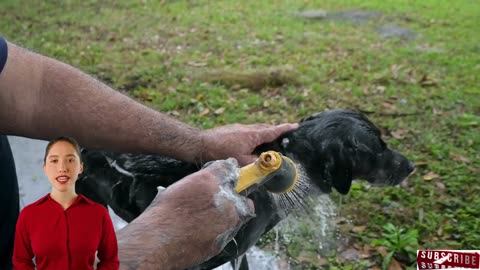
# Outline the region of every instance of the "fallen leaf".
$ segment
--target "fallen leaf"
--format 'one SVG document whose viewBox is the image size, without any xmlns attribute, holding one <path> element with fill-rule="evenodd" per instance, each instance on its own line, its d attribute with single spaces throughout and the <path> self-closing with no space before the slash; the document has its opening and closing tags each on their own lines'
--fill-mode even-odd
<svg viewBox="0 0 480 270">
<path fill-rule="evenodd" d="M 353 232 L 357 233 L 365 231 L 365 230 L 367 226 L 354 226 L 352 229 Z"/>
<path fill-rule="evenodd" d="M 450 153 L 450 156 L 453 160 L 458 161 L 465 163 L 470 163 L 470 160 L 467 158 L 459 154 L 455 153 Z"/>
<path fill-rule="evenodd" d="M 195 67 L 202 67 L 207 66 L 207 63 L 203 62 L 195 62 L 191 61 L 187 63 L 190 64 L 188 65 Z"/>
<path fill-rule="evenodd" d="M 311 89 L 309 88 L 304 88 L 302 92 L 302 94 L 304 97 L 308 97 L 310 95 L 311 91 Z"/>
<path fill-rule="evenodd" d="M 382 255 L 382 257 L 386 257 L 388 253 L 386 248 L 382 246 L 379 246 L 374 249 L 376 249 L 378 253 Z"/>
<path fill-rule="evenodd" d="M 225 112 L 225 108 L 223 107 L 221 107 L 217 109 L 213 112 L 217 115 L 219 115 L 224 113 Z"/>
<path fill-rule="evenodd" d="M 480 170 L 478 168 L 472 167 L 468 167 L 468 170 L 472 172 L 473 173 L 480 173 Z"/>
<path fill-rule="evenodd" d="M 437 174 L 431 171 L 429 172 L 425 175 L 423 177 L 424 180 L 427 181 L 431 181 L 431 180 L 440 178 L 441 177 Z"/>
<path fill-rule="evenodd" d="M 320 256 L 317 256 L 317 265 L 320 266 L 326 265 L 329 264 L 329 261 L 326 259 Z"/>
<path fill-rule="evenodd" d="M 386 90 L 386 87 L 381 85 L 378 85 L 376 88 L 376 89 L 378 92 L 383 94 Z"/>
<path fill-rule="evenodd" d="M 402 270 L 402 268 L 399 262 L 394 258 L 392 258 L 387 268 L 389 270 Z"/>
<path fill-rule="evenodd" d="M 383 102 L 383 104 L 384 108 L 389 109 L 387 110 L 397 111 L 397 109 L 395 105 L 389 102 Z"/>
<path fill-rule="evenodd" d="M 408 176 L 405 180 L 400 183 L 400 185 L 402 188 L 406 188 L 409 187 L 409 181 Z M 415 172 L 414 170 L 413 174 Z"/>
<path fill-rule="evenodd" d="M 349 221 L 344 217 L 336 217 L 336 221 L 335 219 L 336 224 L 341 224 L 346 223 Z"/>
<path fill-rule="evenodd" d="M 364 244 L 363 247 L 363 251 L 366 252 L 370 252 L 375 250 L 375 248 L 367 244 Z"/>
<path fill-rule="evenodd" d="M 264 101 L 263 106 L 265 107 L 269 107 L 269 105 L 270 105 L 268 101 Z"/>
<path fill-rule="evenodd" d="M 409 131 L 404 129 L 400 129 L 402 130 L 393 131 L 389 133 L 393 136 L 391 137 L 393 137 L 397 139 L 403 139 L 405 136 Z"/>
<path fill-rule="evenodd" d="M 429 86 L 433 86 L 438 84 L 438 81 L 435 79 L 426 74 L 424 74 L 420 80 L 419 83 L 421 86 L 425 86 L 425 87 Z"/>
<path fill-rule="evenodd" d="M 358 261 L 360 257 L 359 251 L 353 248 L 348 248 L 340 253 L 338 256 L 339 259 L 344 262 L 347 261 Z"/>
<path fill-rule="evenodd" d="M 424 161 L 419 161 L 415 162 L 415 167 L 420 167 L 427 166 L 428 164 L 428 162 Z"/>
<path fill-rule="evenodd" d="M 439 228 L 438 228 L 436 232 L 439 237 L 441 237 L 443 234 L 443 228 L 441 227 Z"/>
<path fill-rule="evenodd" d="M 204 116 L 208 114 L 210 111 L 207 107 L 206 109 L 205 109 L 201 112 L 199 114 L 200 116 Z"/>
<path fill-rule="evenodd" d="M 180 113 L 178 111 L 174 110 L 175 111 L 170 111 L 169 114 L 174 116 L 178 116 L 176 117 L 180 116 Z"/>
<path fill-rule="evenodd" d="M 445 184 L 443 184 L 443 183 L 439 181 L 435 183 L 436 188 L 440 190 L 445 190 L 446 188 Z"/>
</svg>

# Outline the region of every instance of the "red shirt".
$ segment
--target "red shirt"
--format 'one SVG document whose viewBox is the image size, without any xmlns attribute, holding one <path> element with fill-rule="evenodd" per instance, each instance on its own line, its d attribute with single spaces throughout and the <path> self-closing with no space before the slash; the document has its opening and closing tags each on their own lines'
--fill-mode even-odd
<svg viewBox="0 0 480 270">
<path fill-rule="evenodd" d="M 90 200 L 81 195 L 65 210 L 55 201 L 48 194 L 34 203 L 25 207 L 21 212 L 16 227 L 13 261 L 14 269 L 34 269 L 33 257 L 35 257 L 36 269 L 61 270 L 70 269 L 74 270 L 93 269 L 96 250 L 99 261 L 97 269 L 119 269 L 117 240 L 109 214 L 105 207 Z"/>
</svg>

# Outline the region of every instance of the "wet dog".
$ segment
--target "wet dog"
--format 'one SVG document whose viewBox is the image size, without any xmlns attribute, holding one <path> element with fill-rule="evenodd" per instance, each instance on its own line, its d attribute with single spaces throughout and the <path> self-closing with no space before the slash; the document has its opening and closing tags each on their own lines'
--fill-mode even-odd
<svg viewBox="0 0 480 270">
<path fill-rule="evenodd" d="M 354 179 L 365 180 L 373 184 L 396 185 L 406 178 L 414 169 L 413 163 L 396 151 L 389 149 L 381 137 L 380 130 L 364 116 L 356 112 L 344 110 L 334 110 L 316 114 L 302 120 L 298 129 L 285 134 L 273 142 L 259 146 L 254 152 L 259 153 L 269 150 L 278 151 L 294 160 L 302 172 L 301 180 L 327 194 L 334 189 L 343 194 L 347 194 Z M 118 154 L 100 151 L 83 150 L 84 164 L 84 172 L 77 182 L 77 191 L 98 202 L 111 207 L 117 215 L 129 222 L 141 214 L 157 194 L 157 186 L 165 187 L 198 170 L 198 165 L 160 156 L 146 155 Z M 260 189 L 248 195 L 255 203 L 256 217 L 243 226 L 235 237 L 235 241 L 230 242 L 221 253 L 195 269 L 212 269 L 226 262 L 235 260 L 238 256 L 244 254 L 261 236 L 272 228 L 291 211 L 288 205 L 280 205 L 277 197 L 264 189 Z M 248 269 L 245 259 L 241 269 Z"/>
</svg>

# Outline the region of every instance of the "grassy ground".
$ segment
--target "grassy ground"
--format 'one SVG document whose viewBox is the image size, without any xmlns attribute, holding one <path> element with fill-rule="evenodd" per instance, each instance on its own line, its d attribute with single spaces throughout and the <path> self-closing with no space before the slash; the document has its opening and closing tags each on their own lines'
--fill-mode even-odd
<svg viewBox="0 0 480 270">
<path fill-rule="evenodd" d="M 352 192 L 341 200 L 340 211 L 342 218 L 353 221 L 344 225 L 339 217 L 339 226 L 349 241 L 348 246 L 361 258 L 350 261 L 334 255 L 324 260 L 318 257 L 315 245 L 308 249 L 297 247 L 294 241 L 284 248 L 298 268 L 362 269 L 379 267 L 394 251 L 396 256 L 389 268 L 408 265 L 403 257 L 414 254 L 416 241 L 422 249 L 471 249 L 480 247 L 480 187 L 478 183 L 480 139 L 480 50 L 478 20 L 480 13 L 480 3 L 472 0 L 444 1 L 327 0 L 321 1 L 103 1 L 0 1 L 0 32 L 10 41 L 76 66 L 157 109 L 200 127 L 206 128 L 232 122 L 254 123 L 259 122 L 278 123 L 297 120 L 314 112 L 336 108 L 348 108 L 363 111 L 381 127 L 387 142 L 417 162 L 418 171 L 401 187 L 374 189 L 360 183 L 353 186 Z M 333 11 L 356 9 L 381 12 L 381 16 L 363 24 L 332 20 L 306 20 L 293 15 L 297 12 L 310 9 Z M 416 40 L 381 39 L 374 30 L 379 26 L 392 24 L 407 27 L 416 32 Z M 224 71 L 231 75 L 222 77 Z"/>
</svg>

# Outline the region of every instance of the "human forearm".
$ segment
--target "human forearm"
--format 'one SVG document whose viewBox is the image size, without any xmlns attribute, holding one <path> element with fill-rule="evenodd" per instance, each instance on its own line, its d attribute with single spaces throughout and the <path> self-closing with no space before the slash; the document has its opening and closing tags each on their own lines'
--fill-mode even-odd
<svg viewBox="0 0 480 270">
<path fill-rule="evenodd" d="M 158 269 L 176 270 L 189 268 L 198 265 L 219 253 L 233 237 L 244 223 L 254 216 L 254 207 L 252 202 L 237 194 L 233 189 L 236 184 L 239 171 L 237 162 L 232 159 L 224 161 L 216 161 L 205 168 L 173 184 L 157 195 L 148 208 L 138 217 L 117 233 L 120 263 L 121 269 L 141 269 L 145 270 Z"/>
<path fill-rule="evenodd" d="M 202 258 L 196 255 L 206 247 L 197 246 L 195 240 L 187 236 L 193 231 L 182 231 L 180 224 L 175 224 L 175 212 L 180 209 L 166 209 L 161 206 L 156 206 L 154 211 L 150 211 L 141 216 L 121 230 L 117 234 L 119 250 L 120 270 L 129 270 L 133 269 L 144 270 L 164 269 L 165 270 L 179 270 L 188 268 L 201 263 L 208 258 Z"/>
<path fill-rule="evenodd" d="M 24 50 L 9 43 L 9 55 L 6 66 L 0 77 L 0 133 L 24 136 L 41 139 L 50 139 L 60 135 L 73 136 L 83 145 L 90 148 L 106 148 L 117 151 L 151 153 L 167 155 L 186 160 L 193 160 L 199 158 L 202 150 L 202 142 L 199 130 L 175 120 L 154 110 L 135 102 L 126 96 L 112 89 L 90 76 L 70 66 L 49 58 Z"/>
</svg>

